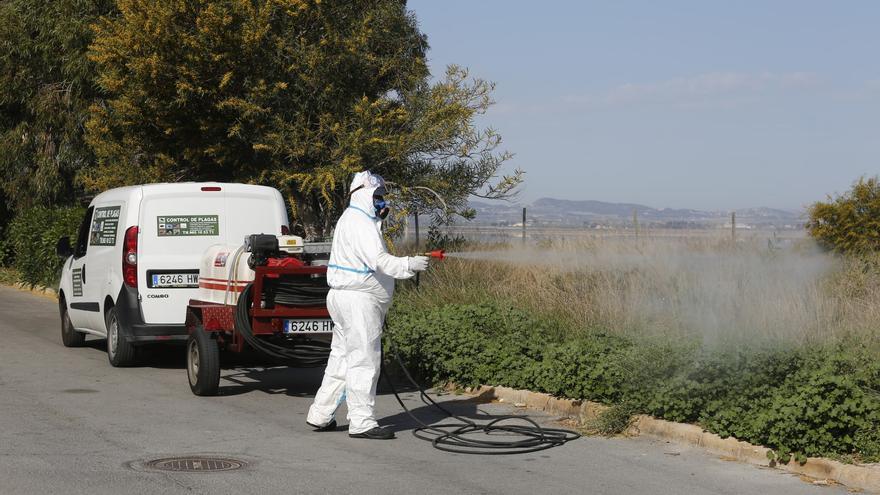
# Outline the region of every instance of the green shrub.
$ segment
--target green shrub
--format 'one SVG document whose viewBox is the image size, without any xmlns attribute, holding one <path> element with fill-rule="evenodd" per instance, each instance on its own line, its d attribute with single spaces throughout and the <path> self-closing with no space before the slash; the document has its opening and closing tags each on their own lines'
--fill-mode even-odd
<svg viewBox="0 0 880 495">
<path fill-rule="evenodd" d="M 401 355 L 419 376 L 430 382 L 454 381 L 464 385 L 491 383 L 527 388 L 534 385 L 535 365 L 541 358 L 541 352 L 545 345 L 541 323 L 526 313 L 509 307 L 485 305 L 453 305 L 422 310 L 396 308 L 389 317 L 389 332 Z"/>
<path fill-rule="evenodd" d="M 64 236 L 70 236 L 72 240 L 76 238 L 77 229 L 82 220 L 85 210 L 81 208 L 57 208 L 37 207 L 20 213 L 11 222 L 6 236 L 8 248 L 11 252 L 11 266 L 19 272 L 23 282 L 32 286 L 55 287 L 58 282 L 60 270 L 64 260 L 56 256 L 55 250 L 58 239 Z"/>
<path fill-rule="evenodd" d="M 610 402 L 620 400 L 623 394 L 624 371 L 615 364 L 620 362 L 624 354 L 631 345 L 622 338 L 598 334 L 590 339 L 578 339 L 560 343 L 549 346 L 540 365 L 537 381 L 538 388 L 543 391 L 560 397 L 587 398 L 599 401 Z"/>
<path fill-rule="evenodd" d="M 855 450 L 860 454 L 861 460 L 872 461 L 877 462 L 880 458 L 880 425 L 874 424 L 864 427 L 857 432 L 854 440 L 855 446 Z"/>
<path fill-rule="evenodd" d="M 599 401 L 616 406 L 592 428 L 606 434 L 626 427 L 630 414 L 645 413 L 673 421 L 695 422 L 724 437 L 731 436 L 774 449 L 776 459 L 785 462 L 792 455 L 797 459 L 818 455 L 854 456 L 863 460 L 880 460 L 880 399 L 880 368 L 874 351 L 849 343 L 794 349 L 782 348 L 759 351 L 725 349 L 707 353 L 692 342 L 635 341 L 600 333 L 563 341 L 547 337 L 562 334 L 547 324 L 554 319 L 501 304 L 451 305 L 422 308 L 405 298 L 389 317 L 389 336 L 396 343 L 405 362 L 425 380 L 434 383 L 453 381 L 463 385 L 500 385 L 545 392 L 562 397 Z"/>
<path fill-rule="evenodd" d="M 850 191 L 827 202 L 817 202 L 809 208 L 809 220 L 807 228 L 811 236 L 827 247 L 839 252 L 862 253 L 880 250 L 880 179 L 873 177 L 871 178 L 861 178 L 855 183 Z"/>
<path fill-rule="evenodd" d="M 9 239 L 8 235 L 8 227 L 4 228 L 0 228 L 0 267 L 9 267 L 12 265 L 14 257 L 13 258 L 12 244 Z"/>
</svg>

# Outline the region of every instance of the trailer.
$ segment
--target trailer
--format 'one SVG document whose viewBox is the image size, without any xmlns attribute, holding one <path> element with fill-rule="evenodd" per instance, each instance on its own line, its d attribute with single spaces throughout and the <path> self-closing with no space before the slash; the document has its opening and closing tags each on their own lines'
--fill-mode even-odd
<svg viewBox="0 0 880 495">
<path fill-rule="evenodd" d="M 326 306 L 327 286 L 326 277 L 330 243 L 304 243 L 301 237 L 286 235 L 254 234 L 247 237 L 243 246 L 215 245 L 207 249 L 202 259 L 199 275 L 199 294 L 187 306 L 186 327 L 188 332 L 186 369 L 191 390 L 195 395 L 204 396 L 218 395 L 219 389 L 221 353 L 241 353 L 248 349 L 256 350 L 273 363 L 301 367 L 323 366 L 329 355 L 333 324 Z"/>
</svg>

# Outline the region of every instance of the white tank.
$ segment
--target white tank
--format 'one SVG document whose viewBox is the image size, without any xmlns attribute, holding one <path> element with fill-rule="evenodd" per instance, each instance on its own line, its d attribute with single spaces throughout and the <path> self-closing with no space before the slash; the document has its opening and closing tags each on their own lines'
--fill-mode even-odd
<svg viewBox="0 0 880 495">
<path fill-rule="evenodd" d="M 239 294 L 255 277 L 254 271 L 249 268 L 247 261 L 251 253 L 244 251 L 244 245 L 215 244 L 209 247 L 202 256 L 199 275 L 199 300 L 221 304 L 233 305 L 237 303 Z M 280 250 L 289 253 L 303 253 L 306 245 L 301 237 L 289 235 L 278 236 Z M 329 251 L 329 245 L 321 244 L 315 244 L 309 247 L 312 251 L 319 252 Z"/>
<path fill-rule="evenodd" d="M 208 248 L 203 254 L 200 267 L 199 280 L 199 300 L 213 303 L 233 305 L 237 303 L 238 295 L 250 281 L 254 280 L 254 271 L 249 268 L 247 262 L 250 253 L 245 252 L 243 246 L 239 245 L 217 244 Z"/>
</svg>

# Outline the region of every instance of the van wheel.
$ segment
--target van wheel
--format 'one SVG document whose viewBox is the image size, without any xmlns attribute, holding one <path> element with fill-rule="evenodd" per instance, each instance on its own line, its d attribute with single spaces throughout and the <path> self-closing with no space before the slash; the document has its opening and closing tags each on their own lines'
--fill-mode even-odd
<svg viewBox="0 0 880 495">
<path fill-rule="evenodd" d="M 80 347 L 84 345 L 85 341 L 85 334 L 81 332 L 76 331 L 73 326 L 69 316 L 68 310 L 66 306 L 66 302 L 62 299 L 60 302 L 61 324 L 61 332 L 62 342 L 65 347 Z"/>
<path fill-rule="evenodd" d="M 187 372 L 191 391 L 197 396 L 212 396 L 217 395 L 219 390 L 220 368 L 219 347 L 217 341 L 211 338 L 207 332 L 201 326 L 197 326 L 190 334 L 187 343 Z"/>
<path fill-rule="evenodd" d="M 136 349 L 132 344 L 125 339 L 120 329 L 117 313 L 114 306 L 108 311 L 106 316 L 107 338 L 107 351 L 110 364 L 115 367 L 131 366 L 135 363 Z"/>
</svg>

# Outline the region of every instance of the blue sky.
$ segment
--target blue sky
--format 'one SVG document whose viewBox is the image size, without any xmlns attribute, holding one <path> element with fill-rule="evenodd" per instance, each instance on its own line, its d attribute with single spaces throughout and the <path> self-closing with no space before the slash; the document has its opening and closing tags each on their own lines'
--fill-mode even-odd
<svg viewBox="0 0 880 495">
<path fill-rule="evenodd" d="M 704 0 L 544 2 L 501 0 L 409 0 L 430 45 L 429 62 L 436 76 L 451 62 L 470 68 L 473 75 L 496 82 L 495 105 L 479 122 L 496 128 L 504 138 L 504 147 L 517 155 L 509 165 L 523 168 L 528 175 L 520 199 L 526 203 L 543 196 L 641 203 L 653 206 L 728 209 L 762 206 L 796 209 L 836 192 L 844 192 L 858 176 L 880 174 L 880 1 L 738 1 Z"/>
</svg>

